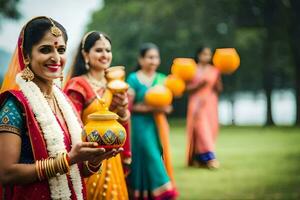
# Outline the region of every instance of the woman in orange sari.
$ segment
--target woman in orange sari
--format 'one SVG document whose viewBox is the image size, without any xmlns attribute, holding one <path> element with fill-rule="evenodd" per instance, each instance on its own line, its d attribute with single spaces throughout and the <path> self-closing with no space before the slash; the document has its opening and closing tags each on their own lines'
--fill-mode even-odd
<svg viewBox="0 0 300 200">
<path fill-rule="evenodd" d="M 214 169 L 219 167 L 219 163 L 216 159 L 215 152 L 215 145 L 218 132 L 218 95 L 222 89 L 222 84 L 219 71 L 213 66 L 211 64 L 212 53 L 210 48 L 206 47 L 204 48 L 200 48 L 196 53 L 195 59 L 198 65 L 197 72 L 195 78 L 187 84 L 187 89 L 190 94 L 188 104 L 187 123 L 188 145 L 188 166 L 203 166 Z"/>
<path fill-rule="evenodd" d="M 104 149 L 97 147 L 98 143 L 82 142 L 81 137 L 82 128 L 80 120 L 68 99 L 53 80 L 61 77 L 66 59 L 67 34 L 63 26 L 49 17 L 42 16 L 31 19 L 23 28 L 19 37 L 17 47 L 1 87 L 0 106 L 0 182 L 3 187 L 3 199 L 9 200 L 36 199 L 66 199 L 79 200 L 86 199 L 86 194 L 84 178 L 99 171 L 102 160 L 113 156 L 116 152 L 111 151 L 104 153 Z"/>
<path fill-rule="evenodd" d="M 112 60 L 111 41 L 109 37 L 103 33 L 96 31 L 91 31 L 84 36 L 82 40 L 74 62 L 71 70 L 72 70 L 71 78 L 67 83 L 64 90 L 67 95 L 71 100 L 76 108 L 82 119 L 84 124 L 86 124 L 88 115 L 98 110 L 97 103 L 99 98 L 104 99 L 110 110 L 116 112 L 119 116 L 119 122 L 127 129 L 127 133 L 129 133 L 129 127 L 128 123 L 130 118 L 130 114 L 127 108 L 128 102 L 127 95 L 124 93 L 118 93 L 113 95 L 106 87 L 107 83 L 105 76 L 105 71 L 110 65 Z M 87 179 L 87 191 L 88 199 L 104 199 L 127 200 L 128 198 L 127 189 L 122 164 L 127 165 L 130 163 L 131 155 L 129 145 L 129 136 L 128 136 L 121 156 L 119 155 L 103 162 L 102 167 L 102 173 L 94 175 Z"/>
</svg>

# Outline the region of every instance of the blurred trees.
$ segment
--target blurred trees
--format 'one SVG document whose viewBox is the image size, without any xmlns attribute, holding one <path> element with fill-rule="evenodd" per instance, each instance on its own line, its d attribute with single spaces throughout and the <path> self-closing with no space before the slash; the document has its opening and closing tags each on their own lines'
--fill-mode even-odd
<svg viewBox="0 0 300 200">
<path fill-rule="evenodd" d="M 161 50 L 162 63 L 159 70 L 165 73 L 169 73 L 173 57 L 193 57 L 196 49 L 202 45 L 214 48 L 227 47 L 236 47 L 241 57 L 241 67 L 235 74 L 223 77 L 225 88 L 223 97 L 230 98 L 234 101 L 233 95 L 235 91 L 245 90 L 255 92 L 263 89 L 267 95 L 268 111 L 267 123 L 272 125 L 271 102 L 272 89 L 295 88 L 299 106 L 300 86 L 300 74 L 299 25 L 299 1 L 295 0 L 217 0 L 126 0 L 111 0 L 105 2 L 104 8 L 94 13 L 91 22 L 88 27 L 89 30 L 101 30 L 112 36 L 113 46 L 113 65 L 126 65 L 128 72 L 134 69 L 140 44 L 144 42 L 153 42 L 159 45 Z M 180 100 L 175 101 L 176 110 L 175 115 L 180 116 L 185 111 L 186 97 Z M 300 120 L 300 112 L 298 112 L 298 123 Z"/>
<path fill-rule="evenodd" d="M 4 17 L 15 19 L 18 19 L 20 16 L 20 14 L 17 8 L 17 3 L 21 0 L 0 0 L 0 20 L 3 16 Z"/>
</svg>

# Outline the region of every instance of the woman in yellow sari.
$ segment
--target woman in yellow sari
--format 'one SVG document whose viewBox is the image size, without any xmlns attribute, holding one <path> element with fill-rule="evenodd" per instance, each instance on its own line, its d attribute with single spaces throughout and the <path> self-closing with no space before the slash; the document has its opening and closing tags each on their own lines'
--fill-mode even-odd
<svg viewBox="0 0 300 200">
<path fill-rule="evenodd" d="M 67 95 L 71 100 L 76 108 L 82 119 L 84 124 L 87 122 L 87 116 L 98 109 L 97 99 L 101 98 L 105 101 L 110 110 L 116 112 L 119 116 L 119 122 L 128 130 L 128 123 L 130 116 L 129 112 L 127 108 L 128 102 L 127 95 L 124 93 L 118 93 L 113 95 L 106 87 L 107 83 L 105 76 L 105 70 L 110 66 L 112 58 L 111 45 L 111 41 L 109 37 L 103 33 L 93 31 L 88 33 L 83 37 L 72 68 L 71 79 L 68 81 L 64 90 Z M 129 164 L 131 155 L 130 154 L 129 142 L 127 140 L 124 146 L 124 150 L 121 156 L 117 155 L 110 159 L 103 162 L 102 167 L 102 173 L 94 175 L 87 179 L 87 193 L 88 199 L 114 199 L 119 200 L 128 199 L 128 195 L 122 163 Z"/>
</svg>

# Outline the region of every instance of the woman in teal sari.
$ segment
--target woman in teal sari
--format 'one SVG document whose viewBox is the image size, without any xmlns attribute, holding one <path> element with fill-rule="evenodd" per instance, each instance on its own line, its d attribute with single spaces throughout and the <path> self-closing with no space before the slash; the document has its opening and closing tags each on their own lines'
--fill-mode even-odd
<svg viewBox="0 0 300 200">
<path fill-rule="evenodd" d="M 144 97 L 148 89 L 153 86 L 159 84 L 163 84 L 166 75 L 156 72 L 156 70 L 160 63 L 160 59 L 158 47 L 151 43 L 145 43 L 140 50 L 139 67 L 137 71 L 129 75 L 127 81 L 130 86 L 129 97 L 131 99 L 132 121 L 132 134 L 131 138 L 132 146 L 132 157 L 131 172 L 129 176 L 129 186 L 133 193 L 132 195 L 132 199 L 149 199 L 160 200 L 175 199 L 177 195 L 175 188 L 162 157 L 163 153 L 162 142 L 158 132 L 157 122 L 152 115 L 157 112 L 169 113 L 172 109 L 170 106 L 162 108 L 154 108 L 145 104 L 144 101 Z"/>
</svg>

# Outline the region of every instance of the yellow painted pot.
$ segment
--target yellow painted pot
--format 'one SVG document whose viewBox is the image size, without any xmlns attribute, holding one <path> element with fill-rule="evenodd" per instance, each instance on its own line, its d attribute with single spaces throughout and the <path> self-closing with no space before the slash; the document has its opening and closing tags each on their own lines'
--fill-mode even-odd
<svg viewBox="0 0 300 200">
<path fill-rule="evenodd" d="M 124 127 L 117 121 L 118 117 L 118 115 L 108 110 L 104 103 L 100 102 L 102 106 L 100 110 L 94 113 L 93 113 L 88 116 L 88 123 L 85 125 L 84 130 L 84 134 L 87 142 L 96 142 L 100 145 L 98 146 L 106 149 L 119 148 L 123 146 L 125 142 L 126 138 L 126 131 Z"/>
</svg>

